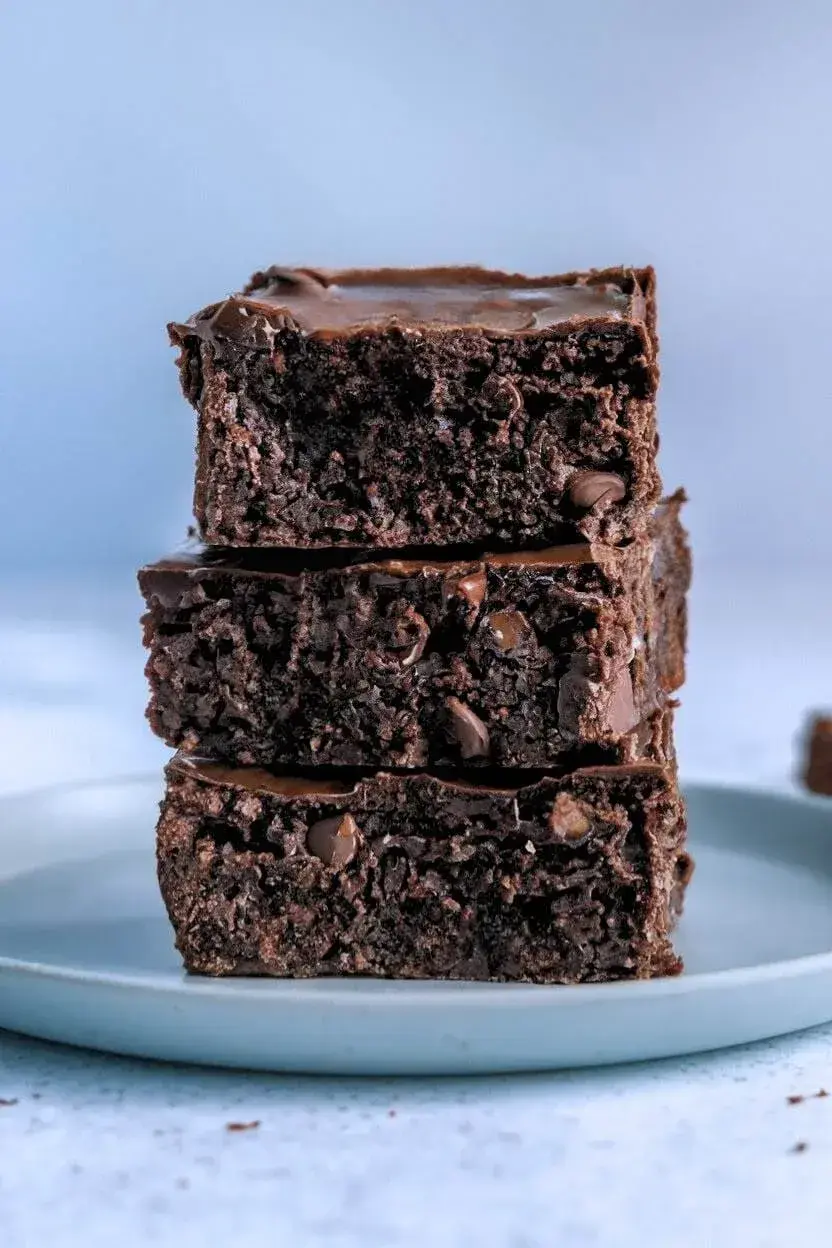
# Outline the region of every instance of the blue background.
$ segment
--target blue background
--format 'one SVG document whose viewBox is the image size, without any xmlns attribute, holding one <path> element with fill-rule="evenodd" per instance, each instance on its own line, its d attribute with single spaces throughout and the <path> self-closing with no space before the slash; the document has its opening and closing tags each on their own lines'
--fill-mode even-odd
<svg viewBox="0 0 832 1248">
<path fill-rule="evenodd" d="M 190 516 L 193 420 L 180 395 L 164 324 L 239 286 L 253 268 L 277 261 L 331 265 L 462 260 L 543 272 L 620 262 L 657 264 L 661 283 L 663 468 L 667 485 L 687 484 L 700 569 L 713 559 L 793 561 L 829 551 L 829 360 L 832 7 L 827 3 L 533 2 L 318 2 L 115 0 L 12 2 L 0 10 L 0 101 L 4 139 L 0 231 L 2 282 L 0 333 L 0 569 L 128 571 L 179 541 Z"/>
</svg>

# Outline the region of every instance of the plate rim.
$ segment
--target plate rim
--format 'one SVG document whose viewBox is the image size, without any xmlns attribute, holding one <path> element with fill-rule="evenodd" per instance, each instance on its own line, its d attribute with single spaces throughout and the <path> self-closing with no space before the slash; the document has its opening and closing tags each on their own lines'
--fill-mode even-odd
<svg viewBox="0 0 832 1248">
<path fill-rule="evenodd" d="M 624 996 L 633 1000 L 686 995 L 704 990 L 713 991 L 832 972 L 832 950 L 777 960 L 748 967 L 735 967 L 671 977 L 591 984 L 551 985 L 424 980 L 374 979 L 371 984 L 359 978 L 324 977 L 305 979 L 238 977 L 217 978 L 188 976 L 186 971 L 125 973 L 58 966 L 0 954 L 0 977 L 25 976 L 125 990 L 215 998 L 224 996 L 274 1002 L 302 997 L 331 1009 L 377 1004 L 383 996 L 397 1007 L 433 1010 L 484 1002 L 498 1008 L 550 1009 L 559 1001 L 570 1008 L 600 1004 Z M 804 807 L 828 814 L 832 841 L 832 799 L 799 791 L 761 785 L 742 785 L 717 779 L 681 781 L 683 794 L 694 790 L 720 797 L 774 800 L 785 807 Z M 67 781 L 0 796 L 0 815 L 7 808 L 68 792 L 158 783 L 157 774 L 142 771 L 95 780 Z M 425 987 L 442 983 L 442 992 L 413 992 L 414 986 Z M 81 858 L 59 859 L 56 864 L 85 861 Z M 98 853 L 91 861 L 108 856 Z"/>
</svg>

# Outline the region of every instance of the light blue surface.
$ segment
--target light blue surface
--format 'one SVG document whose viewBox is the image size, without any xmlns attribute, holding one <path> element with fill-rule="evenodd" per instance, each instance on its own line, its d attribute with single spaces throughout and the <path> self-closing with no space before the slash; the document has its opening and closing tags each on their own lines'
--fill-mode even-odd
<svg viewBox="0 0 832 1248">
<path fill-rule="evenodd" d="M 0 811 L 7 842 L 17 847 L 0 883 L 0 1026 L 55 1040 L 139 1056 L 255 1069 L 348 1074 L 466 1074 L 551 1069 L 674 1056 L 768 1037 L 832 1020 L 832 812 L 823 801 L 701 786 L 689 788 L 691 842 L 699 873 L 678 938 L 688 968 L 680 979 L 570 987 L 329 980 L 312 981 L 210 980 L 183 976 L 158 894 L 150 849 L 160 784 L 154 780 L 63 789 L 5 801 Z"/>
<path fill-rule="evenodd" d="M 686 484 L 693 500 L 689 516 L 698 559 L 794 560 L 832 552 L 832 526 L 818 523 L 832 447 L 822 347 L 832 275 L 828 133 L 832 104 L 832 18 L 827 0 L 680 3 L 468 0 L 392 4 L 383 0 L 263 0 L 121 3 L 110 0 L 13 0 L 0 6 L 0 105 L 5 122 L 0 209 L 0 443 L 0 566 L 48 570 L 107 565 L 124 573 L 179 541 L 189 518 L 194 421 L 179 391 L 164 325 L 237 287 L 253 268 L 272 262 L 341 263 L 472 261 L 542 272 L 621 262 L 657 264 L 661 294 L 663 472 L 669 487 Z"/>
</svg>

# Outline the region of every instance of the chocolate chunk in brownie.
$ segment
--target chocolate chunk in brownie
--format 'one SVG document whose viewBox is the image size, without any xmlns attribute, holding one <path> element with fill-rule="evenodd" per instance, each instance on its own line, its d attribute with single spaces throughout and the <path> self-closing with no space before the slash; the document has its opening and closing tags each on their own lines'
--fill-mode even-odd
<svg viewBox="0 0 832 1248">
<path fill-rule="evenodd" d="M 169 744 L 242 764 L 281 768 L 298 765 L 530 767 L 628 761 L 640 756 L 651 739 L 634 730 L 659 711 L 684 678 L 685 602 L 690 566 L 677 495 L 654 518 L 651 540 L 616 549 L 583 544 L 461 562 L 386 561 L 297 574 L 230 565 L 164 562 L 142 570 L 138 577 L 149 608 L 144 618 L 151 697 L 148 713 L 151 725 Z"/>
<path fill-rule="evenodd" d="M 819 794 L 832 796 L 832 716 L 824 715 L 815 715 L 810 721 L 806 735 L 806 748 L 803 766 L 803 777 L 805 785 L 812 791 Z"/>
<path fill-rule="evenodd" d="M 653 270 L 621 268 L 536 278 L 472 268 L 327 272 L 273 268 L 257 274 L 243 292 L 168 327 L 179 354 L 182 387 L 198 413 L 198 459 L 194 509 L 205 542 L 229 546 L 384 547 L 458 543 L 518 546 L 584 539 L 614 544 L 643 532 L 660 490 L 656 462 L 655 397 L 658 377 Z"/>
<path fill-rule="evenodd" d="M 158 877 L 182 955 L 189 971 L 213 975 L 252 974 L 298 977 L 341 975 L 575 983 L 676 974 L 682 967 L 669 938 L 692 867 L 684 847 L 685 817 L 673 770 L 650 764 L 590 769 L 539 778 L 521 787 L 492 787 L 420 774 L 376 774 L 354 781 L 276 777 L 262 771 L 239 771 L 177 755 L 170 765 L 158 829 Z"/>
</svg>

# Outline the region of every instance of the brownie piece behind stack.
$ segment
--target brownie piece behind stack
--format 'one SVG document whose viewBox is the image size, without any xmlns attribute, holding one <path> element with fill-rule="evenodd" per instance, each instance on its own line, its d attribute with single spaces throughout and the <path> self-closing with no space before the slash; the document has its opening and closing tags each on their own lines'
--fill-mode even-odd
<svg viewBox="0 0 832 1248">
<path fill-rule="evenodd" d="M 832 796 L 832 715 L 814 715 L 807 726 L 805 744 L 802 779 L 809 790 L 821 795 Z"/>
<path fill-rule="evenodd" d="M 327 272 L 273 268 L 255 275 L 243 292 L 168 327 L 179 356 L 182 387 L 199 414 L 195 512 L 205 542 L 223 546 L 382 547 L 476 543 L 481 548 L 552 544 L 571 538 L 616 543 L 644 533 L 661 489 L 655 461 L 655 400 L 658 377 L 653 270 L 618 268 L 537 279 L 474 268 Z"/>
<path fill-rule="evenodd" d="M 169 744 L 245 765 L 283 768 L 319 764 L 376 767 L 466 766 L 535 767 L 624 762 L 643 756 L 652 735 L 647 724 L 684 680 L 685 603 L 691 565 L 679 514 L 681 494 L 663 505 L 653 523 L 653 540 L 617 549 L 579 545 L 458 562 L 382 562 L 295 574 L 219 565 L 156 564 L 138 575 L 149 608 L 145 618 L 151 725 Z"/>
<path fill-rule="evenodd" d="M 564 776 L 549 775 L 512 789 L 449 781 L 418 774 L 376 774 L 354 783 L 272 776 L 260 771 L 234 771 L 177 755 L 170 767 L 158 834 L 160 884 L 187 968 L 198 973 L 297 976 L 357 974 L 396 977 L 577 983 L 677 973 L 681 966 L 669 937 L 692 866 L 684 848 L 685 816 L 672 773 L 651 764 L 580 770 Z"/>
</svg>

